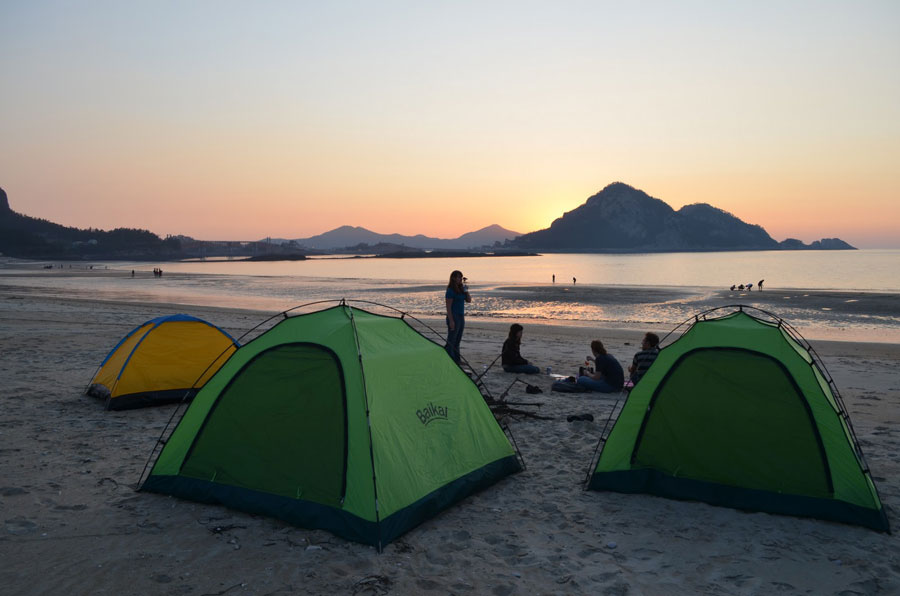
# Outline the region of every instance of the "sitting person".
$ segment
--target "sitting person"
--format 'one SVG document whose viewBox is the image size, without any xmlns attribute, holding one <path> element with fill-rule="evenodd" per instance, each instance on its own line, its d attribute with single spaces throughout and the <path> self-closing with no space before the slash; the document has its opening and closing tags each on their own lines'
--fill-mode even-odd
<svg viewBox="0 0 900 596">
<path fill-rule="evenodd" d="M 624 372 L 620 364 L 613 356 L 609 355 L 600 340 L 593 340 L 591 346 L 596 372 L 590 375 L 581 375 L 576 380 L 577 385 L 587 390 L 608 393 L 621 391 L 624 385 Z"/>
<path fill-rule="evenodd" d="M 511 325 L 508 338 L 505 341 L 502 348 L 501 361 L 502 367 L 505 372 L 521 374 L 538 374 L 540 371 L 539 367 L 531 364 L 520 355 L 520 347 L 523 331 L 523 326 L 517 323 Z"/>
<path fill-rule="evenodd" d="M 655 360 L 659 353 L 659 338 L 656 334 L 647 332 L 642 341 L 642 350 L 636 353 L 631 364 L 628 369 L 632 383 L 636 384 L 644 375 Z"/>
</svg>

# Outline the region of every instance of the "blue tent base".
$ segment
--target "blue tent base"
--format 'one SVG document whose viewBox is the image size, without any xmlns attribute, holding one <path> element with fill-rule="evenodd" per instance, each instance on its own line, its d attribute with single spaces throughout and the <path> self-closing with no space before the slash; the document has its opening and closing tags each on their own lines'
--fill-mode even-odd
<svg viewBox="0 0 900 596">
<path fill-rule="evenodd" d="M 487 487 L 508 475 L 522 471 L 517 458 L 513 455 L 493 462 L 450 483 L 386 518 L 380 522 L 369 521 L 335 507 L 312 502 L 189 477 L 151 474 L 139 490 L 171 495 L 194 501 L 221 505 L 250 513 L 270 516 L 300 527 L 327 530 L 343 538 L 380 548 L 458 501 Z"/>
<path fill-rule="evenodd" d="M 137 393 L 108 398 L 106 402 L 106 410 L 125 410 L 156 406 L 166 404 L 191 401 L 199 390 L 189 388 Z"/>
<path fill-rule="evenodd" d="M 589 482 L 588 489 L 601 491 L 606 490 L 630 494 L 645 493 L 674 499 L 701 501 L 713 505 L 739 509 L 821 519 L 866 527 L 877 531 L 890 533 L 890 526 L 883 509 L 875 510 L 834 499 L 777 493 L 764 490 L 735 487 L 693 479 L 674 477 L 654 469 L 638 469 L 612 472 L 595 472 Z"/>
</svg>

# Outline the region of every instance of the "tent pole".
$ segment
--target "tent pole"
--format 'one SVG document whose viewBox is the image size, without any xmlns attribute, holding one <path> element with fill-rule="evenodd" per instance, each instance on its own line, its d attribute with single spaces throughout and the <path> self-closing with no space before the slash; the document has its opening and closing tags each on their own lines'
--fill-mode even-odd
<svg viewBox="0 0 900 596">
<path fill-rule="evenodd" d="M 375 514 L 377 531 L 378 535 L 376 548 L 379 553 L 383 551 L 380 510 L 375 466 L 374 459 L 374 449 L 372 437 L 370 412 L 362 353 L 357 329 L 353 312 L 353 307 L 347 306 L 346 302 L 342 299 L 341 304 L 347 312 L 350 320 L 357 352 L 358 359 L 362 381 L 363 394 L 365 403 L 366 423 L 368 433 L 370 462 L 372 471 L 373 493 L 375 505 Z"/>
<path fill-rule="evenodd" d="M 619 400 L 617 400 L 610 411 L 609 415 L 603 428 L 591 459 L 591 463 L 587 471 L 584 482 L 583 489 L 586 490 L 590 481 L 590 477 L 592 472 L 596 467 L 600 454 L 601 445 L 606 441 L 606 430 L 608 427 L 611 419 L 618 405 Z"/>
</svg>

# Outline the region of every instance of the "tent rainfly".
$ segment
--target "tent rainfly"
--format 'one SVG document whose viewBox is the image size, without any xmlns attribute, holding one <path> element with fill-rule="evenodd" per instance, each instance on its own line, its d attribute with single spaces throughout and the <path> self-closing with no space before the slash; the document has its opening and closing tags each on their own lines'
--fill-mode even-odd
<svg viewBox="0 0 900 596">
<path fill-rule="evenodd" d="M 588 489 L 652 494 L 743 509 L 826 519 L 889 532 L 889 523 L 837 389 L 808 343 L 783 321 L 761 310 L 758 317 L 752 307 L 736 306 L 723 316 L 707 313 L 701 314 L 681 337 L 660 351 L 659 357 L 629 395 L 588 479 Z"/>
<path fill-rule="evenodd" d="M 275 517 L 302 527 L 324 529 L 351 540 L 380 547 L 459 500 L 521 469 L 517 454 L 471 379 L 450 359 L 443 348 L 418 333 L 405 319 L 371 313 L 342 303 L 334 308 L 288 317 L 240 348 L 199 392 L 160 451 L 140 489 Z"/>
<path fill-rule="evenodd" d="M 104 359 L 87 388 L 85 394 L 106 399 L 106 408 L 112 410 L 129 409 L 187 400 L 216 372 L 238 347 L 238 343 L 223 330 L 201 319 L 185 314 L 177 314 L 155 318 L 140 325 L 125 336 Z"/>
</svg>

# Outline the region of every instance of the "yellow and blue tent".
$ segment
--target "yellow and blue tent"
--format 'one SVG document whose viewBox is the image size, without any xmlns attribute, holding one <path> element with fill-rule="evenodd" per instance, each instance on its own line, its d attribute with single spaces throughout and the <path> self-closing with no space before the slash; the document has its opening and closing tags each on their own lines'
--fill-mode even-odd
<svg viewBox="0 0 900 596">
<path fill-rule="evenodd" d="M 119 410 L 150 406 L 191 399 L 212 375 L 223 365 L 239 346 L 238 342 L 220 328 L 204 320 L 185 314 L 176 314 L 152 319 L 137 327 L 120 340 L 103 361 L 89 384 L 86 394 L 106 399 L 106 409 Z"/>
</svg>

